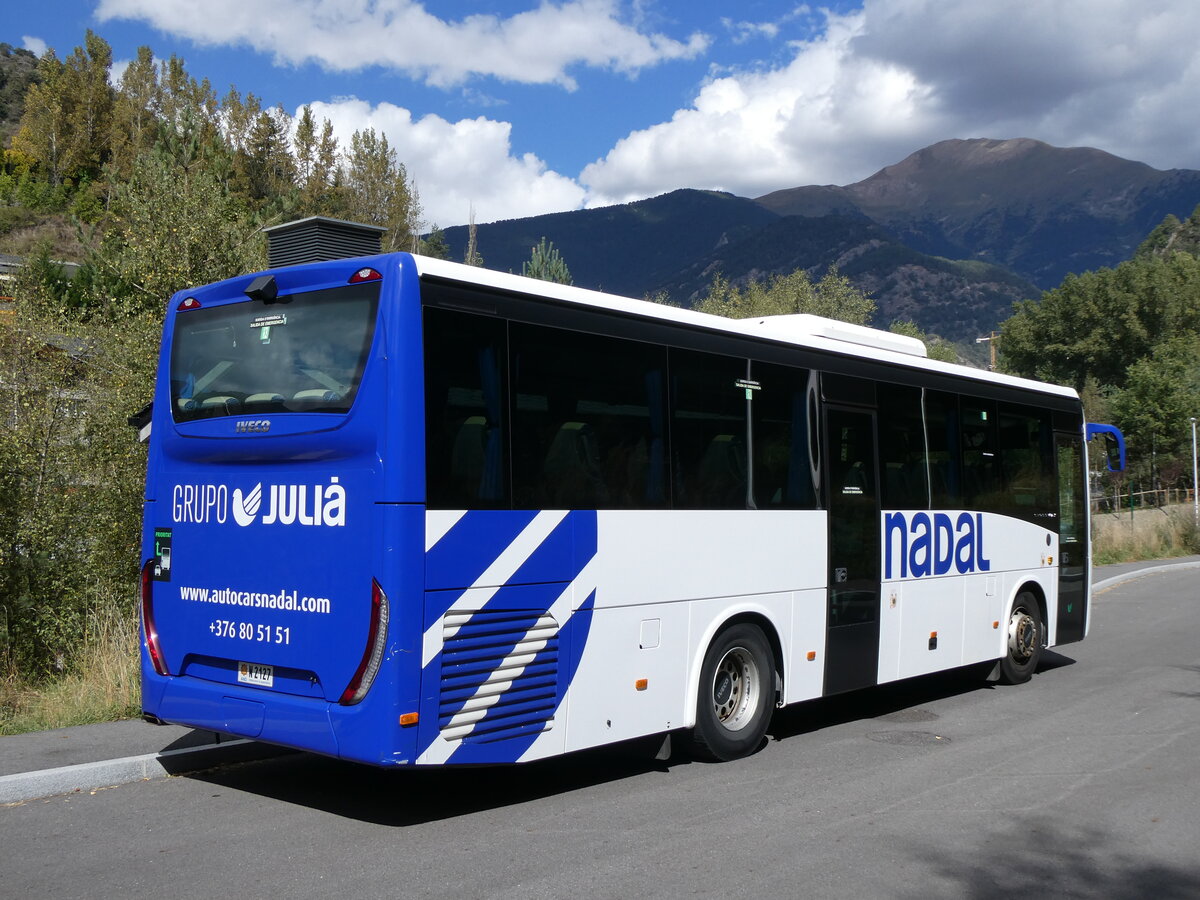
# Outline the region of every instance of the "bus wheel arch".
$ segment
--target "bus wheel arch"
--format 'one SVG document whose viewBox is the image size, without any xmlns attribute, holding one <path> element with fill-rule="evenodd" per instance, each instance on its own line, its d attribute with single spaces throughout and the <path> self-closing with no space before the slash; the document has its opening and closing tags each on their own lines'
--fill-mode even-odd
<svg viewBox="0 0 1200 900">
<path fill-rule="evenodd" d="M 1047 612 L 1044 594 L 1036 583 L 1028 582 L 1019 588 L 1009 609 L 1008 616 L 1003 623 L 1005 630 L 1004 654 L 999 662 L 999 677 L 1004 684 L 1020 684 L 1028 681 L 1036 670 L 1040 661 L 1042 650 L 1047 644 Z"/>
<path fill-rule="evenodd" d="M 695 726 L 690 733 L 688 742 L 693 756 L 712 761 L 726 761 L 749 755 L 761 746 L 778 697 L 782 696 L 782 648 L 776 632 L 769 621 L 755 614 L 743 614 L 722 623 L 715 631 L 704 652 L 696 678 Z"/>
</svg>

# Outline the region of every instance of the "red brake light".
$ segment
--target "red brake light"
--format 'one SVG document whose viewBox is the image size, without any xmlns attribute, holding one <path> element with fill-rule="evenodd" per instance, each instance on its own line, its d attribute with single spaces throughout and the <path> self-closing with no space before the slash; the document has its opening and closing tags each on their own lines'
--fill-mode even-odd
<svg viewBox="0 0 1200 900">
<path fill-rule="evenodd" d="M 160 644 L 159 636 L 154 622 L 153 609 L 153 574 L 154 559 L 149 559 L 143 566 L 141 574 L 141 599 L 143 626 L 149 656 L 156 672 L 160 675 L 170 675 Z"/>
<path fill-rule="evenodd" d="M 193 297 L 189 297 L 181 301 L 176 310 L 182 311 L 196 309 L 201 307 L 200 301 Z"/>
<path fill-rule="evenodd" d="M 378 584 L 373 578 L 372 585 L 370 621 L 366 645 L 361 662 L 339 700 L 340 705 L 354 705 L 362 700 L 370 688 L 379 670 L 387 640 L 387 629 L 389 617 L 389 609 L 387 597 Z"/>
<path fill-rule="evenodd" d="M 378 271 L 371 268 L 362 268 L 355 272 L 350 278 L 348 283 L 355 284 L 365 282 L 381 280 L 382 276 Z"/>
</svg>

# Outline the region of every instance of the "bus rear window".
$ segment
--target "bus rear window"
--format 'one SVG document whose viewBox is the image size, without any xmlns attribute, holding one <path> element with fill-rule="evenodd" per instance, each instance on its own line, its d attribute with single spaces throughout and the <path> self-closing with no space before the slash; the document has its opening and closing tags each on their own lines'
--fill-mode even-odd
<svg viewBox="0 0 1200 900">
<path fill-rule="evenodd" d="M 256 300 L 179 312 L 176 319 L 171 356 L 171 389 L 174 420 L 179 423 L 204 418 L 262 413 L 297 412 L 346 413 L 359 386 L 374 331 L 380 286 L 375 282 L 291 295 L 269 305 Z"/>
</svg>

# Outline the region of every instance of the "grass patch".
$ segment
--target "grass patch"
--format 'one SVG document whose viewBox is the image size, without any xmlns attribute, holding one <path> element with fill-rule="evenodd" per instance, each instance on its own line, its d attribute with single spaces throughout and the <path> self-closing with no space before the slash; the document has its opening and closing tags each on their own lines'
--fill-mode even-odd
<svg viewBox="0 0 1200 900">
<path fill-rule="evenodd" d="M 129 718 L 140 714 L 140 680 L 137 618 L 97 614 L 89 622 L 85 640 L 76 653 L 64 662 L 65 672 L 55 679 L 31 684 L 10 666 L 0 676 L 0 736 Z"/>
<path fill-rule="evenodd" d="M 1094 564 L 1101 565 L 1151 559 L 1158 559 L 1200 553 L 1200 531 L 1196 527 L 1193 508 L 1190 504 L 1159 508 L 1138 509 L 1131 515 L 1127 510 L 1119 514 L 1103 513 L 1094 515 L 1092 521 L 1092 543 Z"/>
</svg>

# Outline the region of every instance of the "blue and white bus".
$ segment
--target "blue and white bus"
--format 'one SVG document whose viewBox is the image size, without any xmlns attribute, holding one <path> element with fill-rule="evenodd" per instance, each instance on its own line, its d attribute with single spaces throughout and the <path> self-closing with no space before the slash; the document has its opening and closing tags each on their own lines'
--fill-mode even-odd
<svg viewBox="0 0 1200 900">
<path fill-rule="evenodd" d="M 914 339 L 803 315 L 734 320 L 398 253 L 283 267 L 179 293 L 169 302 L 155 393 L 144 512 L 142 672 L 145 716 L 382 766 L 518 763 L 648 735 L 685 735 L 700 756 L 731 760 L 760 746 L 775 707 L 992 660 L 993 676 L 1015 684 L 1032 676 L 1043 648 L 1081 640 L 1090 624 L 1086 435 L 1080 400 L 1073 390 L 930 360 Z"/>
</svg>

